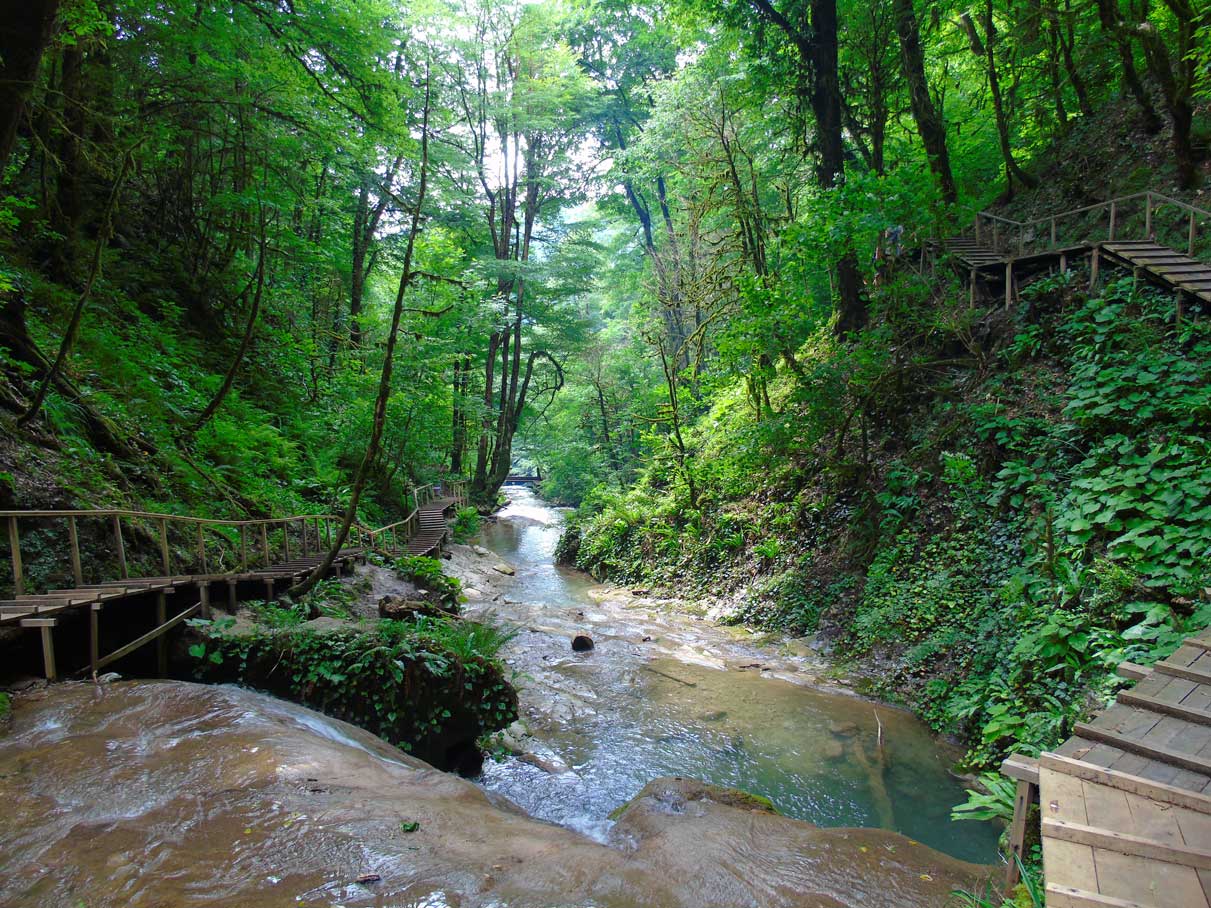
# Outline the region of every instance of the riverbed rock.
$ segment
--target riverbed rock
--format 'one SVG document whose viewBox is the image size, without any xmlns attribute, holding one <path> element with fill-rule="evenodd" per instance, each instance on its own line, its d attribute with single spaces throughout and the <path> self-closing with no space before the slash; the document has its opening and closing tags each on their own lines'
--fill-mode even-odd
<svg viewBox="0 0 1211 908">
<path fill-rule="evenodd" d="M 830 722 L 828 728 L 829 732 L 836 737 L 851 737 L 857 734 L 859 730 L 857 723 L 846 721 L 840 722 Z"/>
<path fill-rule="evenodd" d="M 358 874 L 375 873 L 375 904 L 415 904 L 419 894 L 441 893 L 440 902 L 470 908 L 504 904 L 752 908 L 938 908 L 954 887 L 978 891 L 991 870 L 959 862 L 896 834 L 879 830 L 823 829 L 769 812 L 763 805 L 703 791 L 688 780 L 656 780 L 625 808 L 606 845 L 559 826 L 531 819 L 466 781 L 434 769 L 356 727 L 249 690 L 178 682 L 118 682 L 98 701 L 91 684 L 56 684 L 43 699 L 17 703 L 12 735 L 0 741 L 0 839 L 8 843 L 0 859 L 0 903 L 45 908 L 74 904 L 82 891 L 95 908 L 157 903 L 182 908 L 294 908 L 301 892 L 314 904 L 371 904 L 346 889 Z M 154 853 L 156 873 L 142 872 L 137 856 Z M 401 835 L 401 818 L 420 825 L 413 835 Z M 164 836 L 171 828 L 188 828 L 189 836 Z"/>
<path fill-rule="evenodd" d="M 503 562 L 498 562 L 492 565 L 492 569 L 507 576 L 515 576 L 515 570 L 513 567 L 502 561 Z"/>
<path fill-rule="evenodd" d="M 486 548 L 479 545 L 471 545 L 470 548 L 477 556 L 484 557 L 490 557 L 493 553 Z"/>
<path fill-rule="evenodd" d="M 395 620 L 410 620 L 419 615 L 430 616 L 437 616 L 449 614 L 432 602 L 418 599 L 408 599 L 398 596 L 387 595 L 381 598 L 378 603 L 378 613 L 381 618 Z"/>
<path fill-rule="evenodd" d="M 573 637 L 571 645 L 573 651 L 582 652 L 593 650 L 595 645 L 592 639 L 588 635 L 579 634 Z"/>
</svg>

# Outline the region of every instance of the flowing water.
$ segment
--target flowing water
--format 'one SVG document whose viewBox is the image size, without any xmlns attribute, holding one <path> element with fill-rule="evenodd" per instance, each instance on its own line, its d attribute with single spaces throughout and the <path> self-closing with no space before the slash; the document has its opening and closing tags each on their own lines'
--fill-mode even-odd
<svg viewBox="0 0 1211 908">
<path fill-rule="evenodd" d="M 519 673 L 523 716 L 529 729 L 528 756 L 487 763 L 479 784 L 514 801 L 531 814 L 604 839 L 610 827 L 609 814 L 658 776 L 686 776 L 768 797 L 783 814 L 821 825 L 887 828 L 969 862 L 994 861 L 998 831 L 992 824 L 950 821 L 950 808 L 964 798 L 962 783 L 948 772 L 959 753 L 937 741 L 923 724 L 904 711 L 826 689 L 823 664 L 808 652 L 791 653 L 760 645 L 754 636 L 693 618 L 653 600 L 600 590 L 584 573 L 554 565 L 552 553 L 560 532 L 560 514 L 524 488 L 508 488 L 513 502 L 480 532 L 480 542 L 517 571 L 493 586 L 503 591 L 494 598 L 475 588 L 475 575 L 469 576 L 472 614 L 489 614 L 521 631 L 503 654 Z M 568 641 L 576 633 L 587 633 L 597 644 L 591 652 L 573 654 Z"/>
</svg>

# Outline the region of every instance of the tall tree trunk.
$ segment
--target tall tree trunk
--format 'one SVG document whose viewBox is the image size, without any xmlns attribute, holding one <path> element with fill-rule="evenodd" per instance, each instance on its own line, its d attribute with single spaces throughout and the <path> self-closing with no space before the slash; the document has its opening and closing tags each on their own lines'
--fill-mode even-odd
<svg viewBox="0 0 1211 908">
<path fill-rule="evenodd" d="M 1184 188 L 1192 188 L 1197 182 L 1197 156 L 1192 142 L 1193 92 L 1196 71 L 1193 59 L 1194 49 L 1195 9 L 1185 0 L 1165 0 L 1176 20 L 1176 44 L 1171 55 L 1164 39 L 1150 22 L 1143 23 L 1136 31 L 1143 47 L 1149 71 L 1159 85 L 1171 126 L 1171 143 L 1179 184 Z"/>
<path fill-rule="evenodd" d="M 957 192 L 949 159 L 945 123 L 933 103 L 924 66 L 924 54 L 913 0 L 894 0 L 895 23 L 900 45 L 903 71 L 909 87 L 911 109 L 932 170 L 938 181 L 944 202 L 952 204 L 957 200 Z"/>
<path fill-rule="evenodd" d="M 1037 181 L 1021 169 L 1013 155 L 1008 118 L 1005 107 L 996 61 L 996 47 L 998 39 L 993 8 L 993 0 L 986 0 L 981 16 L 984 29 L 983 49 L 986 61 L 990 93 L 992 98 L 999 143 L 1006 170 L 1007 190 L 1012 196 L 1014 178 L 1027 187 L 1037 186 Z"/>
<path fill-rule="evenodd" d="M 43 54 L 50 41 L 60 4 L 59 0 L 21 0 L 9 4 L 0 20 L 0 180 L 2 178 L 10 158 L 26 103 L 36 80 Z"/>
<path fill-rule="evenodd" d="M 229 366 L 220 387 L 209 403 L 198 415 L 188 429 L 191 434 L 196 433 L 217 411 L 232 387 L 236 376 L 250 346 L 260 309 L 265 281 L 265 261 L 267 241 L 267 235 L 264 210 L 261 211 L 261 232 L 257 265 L 255 275 L 255 288 L 245 328 L 238 349 Z"/>
<path fill-rule="evenodd" d="M 809 101 L 817 127 L 819 156 L 818 181 L 825 190 L 837 186 L 844 178 L 844 155 L 842 105 L 838 67 L 838 25 L 836 0 L 810 0 L 811 25 L 796 26 L 768 0 L 749 0 L 757 14 L 782 30 L 794 46 L 809 77 Z M 839 335 L 849 335 L 865 326 L 867 315 L 860 270 L 855 253 L 847 250 L 837 263 L 838 317 L 836 328 Z"/>
<path fill-rule="evenodd" d="M 323 561 L 302 581 L 290 589 L 288 594 L 294 598 L 305 595 L 327 574 L 345 542 L 356 517 L 359 503 L 373 465 L 378 458 L 390 395 L 395 353 L 406 293 L 415 275 L 412 269 L 413 255 L 426 195 L 429 163 L 429 123 L 432 89 L 431 76 L 427 69 L 421 128 L 421 155 L 417 198 L 412 215 L 390 329 L 388 335 L 373 416 L 371 435 L 353 482 L 349 501 L 341 524 Z"/>
<path fill-rule="evenodd" d="M 1140 108 L 1145 131 L 1153 135 L 1162 128 L 1162 122 L 1154 107 L 1135 65 L 1134 53 L 1131 40 L 1123 25 L 1118 5 L 1118 0 L 1095 0 L 1101 25 L 1104 31 L 1111 36 L 1118 51 L 1124 84 Z"/>
</svg>

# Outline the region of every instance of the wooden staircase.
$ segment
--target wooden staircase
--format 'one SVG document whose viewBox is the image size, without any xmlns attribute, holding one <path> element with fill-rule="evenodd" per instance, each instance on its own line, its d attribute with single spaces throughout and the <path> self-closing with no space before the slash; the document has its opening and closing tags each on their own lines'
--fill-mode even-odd
<svg viewBox="0 0 1211 908">
<path fill-rule="evenodd" d="M 1172 288 L 1184 291 L 1202 300 L 1211 302 L 1211 266 L 1194 258 L 1148 240 L 1128 240 L 1102 243 L 1099 247 L 1102 253 L 1134 269 L 1139 269 L 1158 279 Z"/>
<path fill-rule="evenodd" d="M 411 555 L 430 555 L 439 549 L 448 534 L 448 529 L 445 513 L 449 508 L 457 503 L 456 499 L 449 497 L 440 497 L 422 506 L 419 510 L 419 531 L 409 539 L 405 550 Z"/>
</svg>

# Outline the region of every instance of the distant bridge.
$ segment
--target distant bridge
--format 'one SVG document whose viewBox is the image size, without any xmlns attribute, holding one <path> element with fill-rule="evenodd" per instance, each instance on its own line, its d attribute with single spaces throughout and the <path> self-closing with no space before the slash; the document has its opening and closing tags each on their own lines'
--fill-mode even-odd
<svg viewBox="0 0 1211 908">
<path fill-rule="evenodd" d="M 506 477 L 505 484 L 531 485 L 541 483 L 542 478 L 540 470 L 534 475 L 512 474 Z"/>
</svg>

